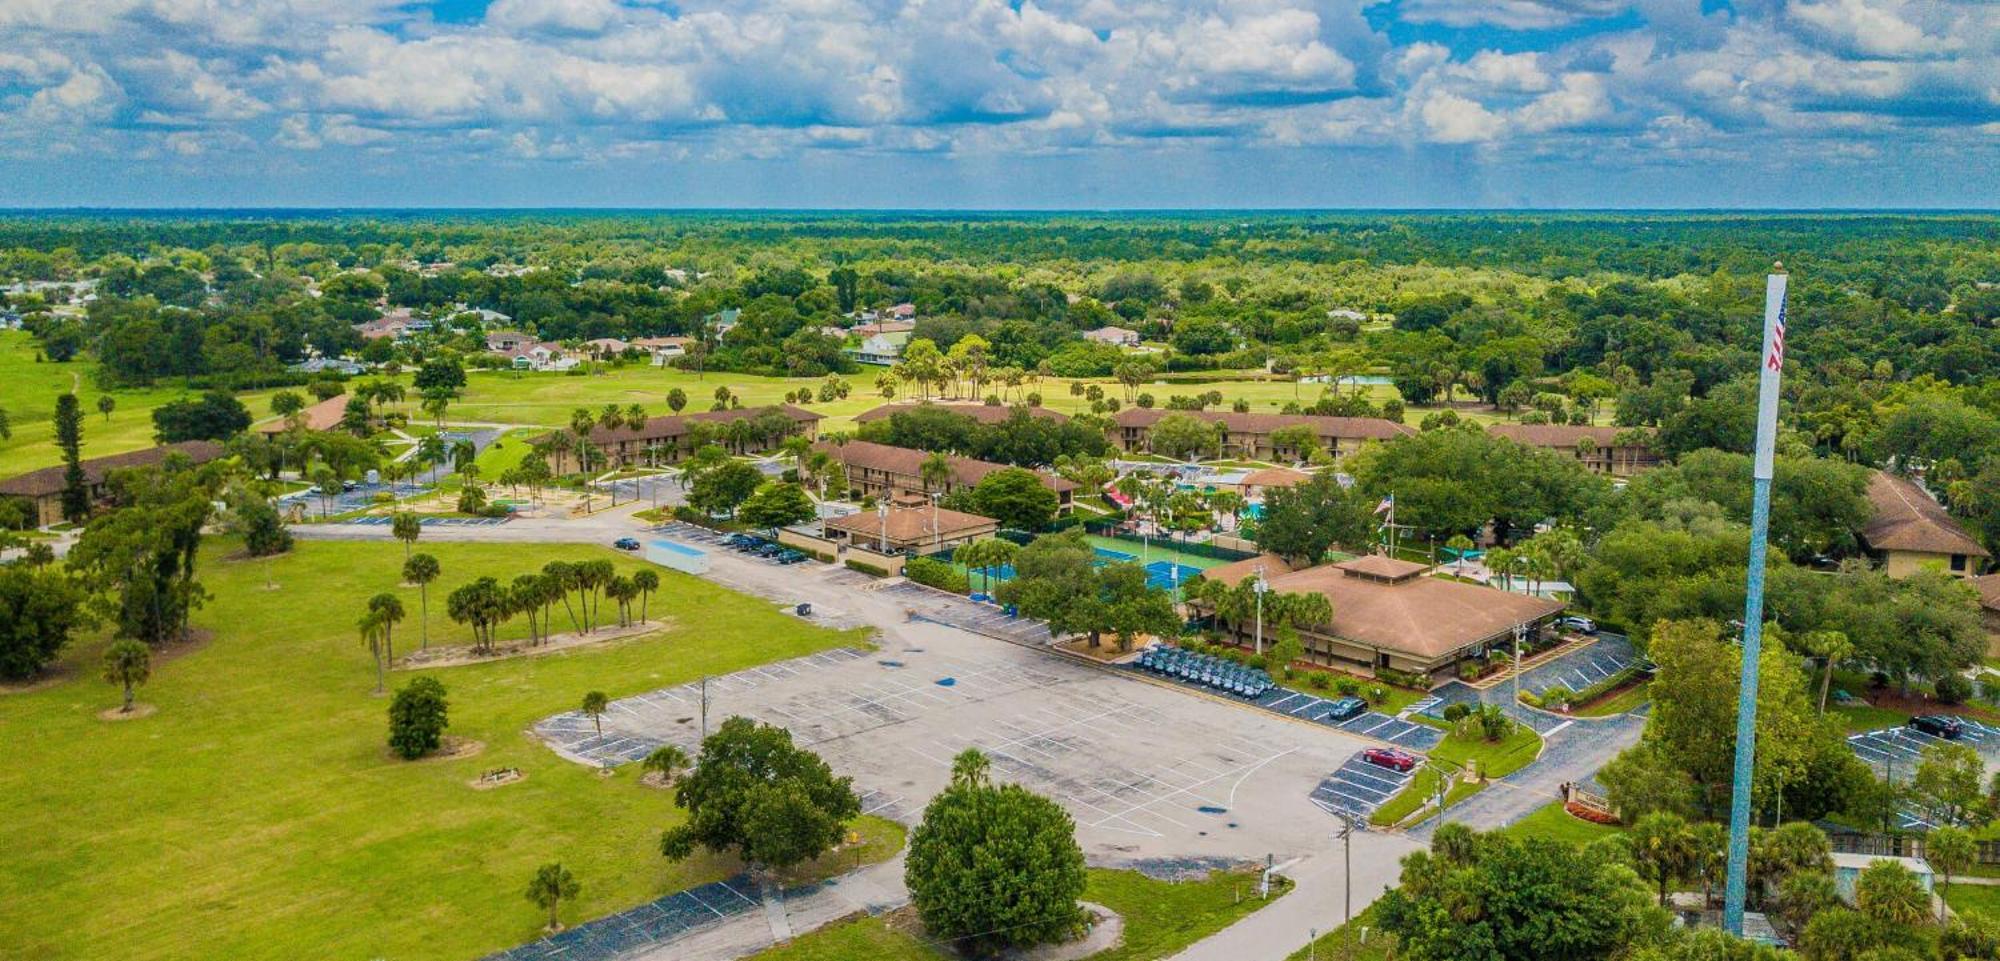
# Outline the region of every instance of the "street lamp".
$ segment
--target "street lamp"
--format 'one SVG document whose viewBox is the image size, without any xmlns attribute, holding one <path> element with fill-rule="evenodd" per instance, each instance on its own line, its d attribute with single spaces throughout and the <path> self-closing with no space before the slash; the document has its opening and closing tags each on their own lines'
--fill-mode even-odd
<svg viewBox="0 0 2000 961">
<path fill-rule="evenodd" d="M 878 504 L 878 550 L 880 554 L 886 555 L 886 529 L 888 509 L 888 505 L 885 501 Z"/>
<path fill-rule="evenodd" d="M 1262 632 L 1262 609 L 1263 597 L 1268 589 L 1268 584 L 1264 576 L 1264 565 L 1260 562 L 1255 569 L 1255 579 L 1253 583 L 1253 592 L 1255 596 L 1256 609 L 1254 653 L 1261 656 Z"/>
</svg>

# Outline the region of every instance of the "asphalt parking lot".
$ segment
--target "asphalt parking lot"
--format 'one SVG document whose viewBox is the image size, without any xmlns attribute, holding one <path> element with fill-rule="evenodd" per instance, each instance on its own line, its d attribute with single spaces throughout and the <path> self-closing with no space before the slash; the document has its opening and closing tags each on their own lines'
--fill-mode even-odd
<svg viewBox="0 0 2000 961">
<path fill-rule="evenodd" d="M 1638 662 L 1640 658 L 1627 637 L 1605 632 L 1599 634 L 1593 643 L 1524 671 L 1520 680 L 1520 688 L 1539 694 L 1559 684 L 1571 691 L 1577 691 L 1599 682 Z M 1512 684 L 1502 684 L 1508 688 L 1510 697 Z"/>
<path fill-rule="evenodd" d="M 948 780 L 951 758 L 970 746 L 988 753 L 998 778 L 1019 783 L 1062 802 L 1077 822 L 1080 841 L 1097 862 L 1153 857 L 1257 857 L 1316 849 L 1334 826 L 1316 792 L 1331 772 L 1339 772 L 1365 742 L 1339 729 L 1293 722 L 1128 678 L 938 624 L 899 624 L 877 652 L 832 651 L 709 679 L 708 716 L 711 728 L 732 714 L 782 726 L 853 780 L 869 811 L 911 823 Z M 554 749 L 586 763 L 630 763 L 664 742 L 695 750 L 701 731 L 700 685 L 694 683 L 613 701 L 599 734 L 588 718 L 572 712 L 545 719 L 534 728 Z"/>
<path fill-rule="evenodd" d="M 1314 801 L 1328 809 L 1364 819 L 1406 786 L 1420 767 L 1406 773 L 1397 771 L 1365 761 L 1357 754 L 1321 782 L 1311 795 Z"/>
<path fill-rule="evenodd" d="M 2000 728 L 1970 718 L 1960 717 L 1965 729 L 1959 739 L 1948 740 L 1904 726 L 1860 733 L 1848 736 L 1849 747 L 1879 775 L 1898 783 L 1907 784 L 1912 778 L 1925 750 L 1936 744 L 1956 744 L 1971 747 L 1989 761 L 2000 751 Z M 1914 803 L 1904 804 L 1896 816 L 1897 826 L 1903 830 L 1927 830 L 1933 826 L 1929 812 Z"/>
</svg>

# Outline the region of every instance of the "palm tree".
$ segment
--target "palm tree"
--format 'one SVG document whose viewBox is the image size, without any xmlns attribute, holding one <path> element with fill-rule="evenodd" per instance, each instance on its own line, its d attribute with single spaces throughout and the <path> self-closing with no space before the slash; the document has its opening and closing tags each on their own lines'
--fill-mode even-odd
<svg viewBox="0 0 2000 961">
<path fill-rule="evenodd" d="M 1822 686 L 1819 698 L 1819 713 L 1826 712 L 1832 676 L 1838 662 L 1854 655 L 1854 646 L 1843 631 L 1815 631 L 1806 633 L 1802 640 L 1803 644 L 1810 653 L 1822 659 L 1824 664 Z"/>
<path fill-rule="evenodd" d="M 410 556 L 406 561 L 402 573 L 405 582 L 416 584 L 420 589 L 420 627 L 423 650 L 428 648 L 428 607 L 427 600 L 428 584 L 432 582 L 439 576 L 440 568 L 438 561 L 432 556 L 426 553 L 419 553 Z"/>
<path fill-rule="evenodd" d="M 659 588 L 660 581 L 657 573 L 649 569 L 643 569 L 634 573 L 632 577 L 632 582 L 636 590 L 640 593 L 641 599 L 640 623 L 645 624 L 647 619 L 650 594 Z"/>
<path fill-rule="evenodd" d="M 103 679 L 108 683 L 123 686 L 123 699 L 120 713 L 130 713 L 133 709 L 136 686 L 145 683 L 150 677 L 150 649 L 136 640 L 124 639 L 114 643 L 105 651 L 103 663 Z"/>
<path fill-rule="evenodd" d="M 602 734 L 601 718 L 608 708 L 609 701 L 605 692 L 592 690 L 584 695 L 580 707 L 581 712 L 592 719 L 596 733 Z"/>
<path fill-rule="evenodd" d="M 393 536 L 398 540 L 404 543 L 407 561 L 411 555 L 413 545 L 418 539 L 422 532 L 420 519 L 415 513 L 407 511 L 398 511 L 393 515 L 391 527 Z"/>
<path fill-rule="evenodd" d="M 922 462 L 920 468 L 920 478 L 927 491 L 940 491 L 945 488 L 953 474 L 953 467 L 951 459 L 943 453 L 932 452 Z"/>
<path fill-rule="evenodd" d="M 674 745 L 663 745 L 646 756 L 641 763 L 644 771 L 660 774 L 664 782 L 671 783 L 679 771 L 690 766 L 691 760 L 683 749 Z"/>
<path fill-rule="evenodd" d="M 574 440 L 570 433 L 562 431 L 556 431 L 547 436 L 543 443 L 546 449 L 555 455 L 555 470 L 558 474 L 563 473 L 564 458 L 574 447 Z"/>
<path fill-rule="evenodd" d="M 1467 555 L 1475 546 L 1471 538 L 1461 533 L 1452 535 L 1445 543 L 1445 547 L 1454 553 L 1454 569 L 1461 569 Z"/>
<path fill-rule="evenodd" d="M 549 578 L 554 592 L 560 596 L 571 618 L 574 630 L 582 634 L 583 629 L 569 596 L 569 592 L 577 583 L 576 564 L 560 561 L 550 561 L 543 566 L 542 573 Z"/>
<path fill-rule="evenodd" d="M 371 597 L 368 603 L 369 610 L 381 615 L 386 660 L 393 664 L 393 626 L 404 618 L 405 610 L 399 599 L 394 594 L 383 592 Z"/>
<path fill-rule="evenodd" d="M 377 667 L 377 684 L 375 690 L 377 694 L 383 693 L 384 687 L 385 664 L 383 658 L 383 639 L 384 635 L 383 620 L 380 613 L 371 609 L 358 620 L 357 625 L 364 646 L 374 659 Z"/>
<path fill-rule="evenodd" d="M 540 867 L 524 894 L 531 902 L 548 911 L 549 921 L 547 930 L 553 932 L 561 930 L 558 914 L 561 901 L 575 899 L 581 886 L 571 872 L 557 862 L 551 862 Z"/>
</svg>

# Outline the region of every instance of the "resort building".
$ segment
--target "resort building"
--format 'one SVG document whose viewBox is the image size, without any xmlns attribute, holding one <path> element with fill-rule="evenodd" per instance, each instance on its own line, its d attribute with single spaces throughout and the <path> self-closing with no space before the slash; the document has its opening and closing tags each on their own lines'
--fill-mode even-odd
<svg viewBox="0 0 2000 961">
<path fill-rule="evenodd" d="M 940 488 L 925 484 L 922 465 L 933 455 L 925 451 L 852 439 L 843 444 L 823 442 L 814 446 L 843 465 L 851 489 L 860 491 L 863 496 L 882 497 L 904 493 L 926 494 L 934 491 L 945 494 L 972 487 L 994 472 L 1009 469 L 1008 465 L 953 455 L 943 455 L 950 470 Z M 1043 484 L 1058 496 L 1058 514 L 1068 514 L 1072 508 L 1076 484 L 1053 473 L 1036 471 Z"/>
<path fill-rule="evenodd" d="M 226 453 L 222 445 L 209 441 L 187 441 L 80 461 L 89 498 L 94 505 L 108 498 L 107 478 L 115 470 L 156 466 L 166 461 L 170 455 L 181 455 L 197 466 L 219 459 Z M 65 465 L 56 465 L 0 480 L 0 498 L 17 498 L 27 503 L 29 520 L 38 528 L 63 522 L 61 496 L 64 486 Z"/>
<path fill-rule="evenodd" d="M 1960 577 L 1974 577 L 1989 553 L 1921 486 L 1910 479 L 1876 470 L 1868 477 L 1867 496 L 1874 514 L 1859 534 L 1864 546 L 1891 577 L 1903 578 L 1929 566 Z"/>
<path fill-rule="evenodd" d="M 303 430 L 311 432 L 331 431 L 337 428 L 345 414 L 346 406 L 350 398 L 348 394 L 340 394 L 305 407 L 292 417 L 283 417 L 260 424 L 253 429 L 266 436 L 273 436 L 287 432 L 295 420 Z"/>
<path fill-rule="evenodd" d="M 1414 434 L 1416 429 L 1380 418 L 1174 410 L 1128 407 L 1114 415 L 1111 436 L 1116 445 L 1128 452 L 1151 452 L 1150 428 L 1164 417 L 1180 414 L 1223 426 L 1222 456 L 1264 460 L 1300 460 L 1302 451 L 1273 444 L 1272 433 L 1290 426 L 1309 425 L 1324 450 L 1338 461 L 1357 450 L 1366 442 Z"/>
<path fill-rule="evenodd" d="M 791 404 L 650 417 L 642 424 L 592 428 L 590 441 L 607 456 L 610 466 L 662 465 L 676 463 L 695 450 L 697 424 L 713 424 L 713 441 L 738 454 L 758 453 L 776 448 L 791 436 L 813 436 L 823 415 Z"/>
<path fill-rule="evenodd" d="M 1232 586 L 1261 572 L 1271 591 L 1286 593 L 1321 593 L 1329 599 L 1333 614 L 1330 622 L 1298 631 L 1309 661 L 1367 675 L 1386 668 L 1423 678 L 1432 687 L 1456 680 L 1459 663 L 1483 658 L 1492 649 L 1510 650 L 1517 631 L 1531 633 L 1557 618 L 1565 608 L 1563 603 L 1431 575 L 1428 565 L 1373 555 L 1297 570 L 1275 555 L 1263 555 L 1207 570 L 1203 577 Z M 1250 637 L 1253 625 L 1239 625 L 1244 640 Z"/>
<path fill-rule="evenodd" d="M 1505 423 L 1490 425 L 1487 429 L 1489 434 L 1529 446 L 1550 449 L 1577 459 L 1593 472 L 1618 477 L 1627 477 L 1659 465 L 1662 459 L 1648 444 L 1637 441 L 1650 435 L 1641 429 L 1606 426 L 1585 426 Z"/>
</svg>

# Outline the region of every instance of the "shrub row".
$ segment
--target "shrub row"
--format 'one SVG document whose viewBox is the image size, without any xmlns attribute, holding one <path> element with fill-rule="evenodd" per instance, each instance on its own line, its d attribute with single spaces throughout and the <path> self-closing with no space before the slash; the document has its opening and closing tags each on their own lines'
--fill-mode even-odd
<svg viewBox="0 0 2000 961">
<path fill-rule="evenodd" d="M 951 565 L 928 557 L 912 557 L 905 562 L 903 572 L 905 578 L 920 584 L 962 595 L 970 592 L 969 578 Z"/>
<path fill-rule="evenodd" d="M 845 562 L 846 568 L 876 577 L 885 577 L 889 573 L 884 568 L 855 559 L 850 559 Z"/>
</svg>

